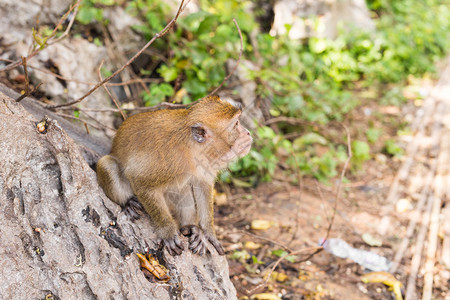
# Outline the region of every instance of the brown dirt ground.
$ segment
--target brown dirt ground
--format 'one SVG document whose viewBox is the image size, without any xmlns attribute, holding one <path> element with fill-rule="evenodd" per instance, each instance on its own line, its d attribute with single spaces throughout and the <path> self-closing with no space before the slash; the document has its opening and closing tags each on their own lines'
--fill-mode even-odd
<svg viewBox="0 0 450 300">
<path fill-rule="evenodd" d="M 327 185 L 317 182 L 311 178 L 303 178 L 303 187 L 280 180 L 262 184 L 253 189 L 233 188 L 227 198 L 226 202 L 216 207 L 216 223 L 219 227 L 218 234 L 227 250 L 230 266 L 230 275 L 238 291 L 238 296 L 243 298 L 259 293 L 271 293 L 285 299 L 396 299 L 390 289 L 381 283 L 363 283 L 359 277 L 368 271 L 349 259 L 338 258 L 323 250 L 308 259 L 308 255 L 312 252 L 309 248 L 318 246 L 319 240 L 325 237 L 336 198 L 337 179 Z M 341 196 L 338 202 L 336 215 L 329 238 L 341 238 L 354 247 L 371 251 L 392 260 L 408 224 L 409 214 L 392 211 L 393 220 L 387 234 L 381 237 L 377 230 L 382 218 L 382 208 L 386 206 L 386 198 L 391 184 L 402 159 L 386 156 L 387 161 L 380 161 L 375 158 L 365 163 L 362 170 L 347 176 L 350 182 L 343 184 Z M 354 117 L 352 128 L 358 128 L 358 118 L 363 129 L 370 121 L 383 129 L 384 134 L 372 149 L 374 154 L 380 151 L 385 139 L 394 137 L 398 128 L 406 124 L 407 115 L 414 112 L 415 108 L 412 101 L 396 112 L 369 120 Z M 270 279 L 266 285 L 252 290 L 264 281 L 264 276 L 278 258 L 270 252 L 284 247 L 293 251 L 306 248 L 306 255 L 297 255 L 297 262 L 282 261 L 275 271 L 287 275 L 287 278 Z M 448 283 L 444 281 L 435 285 L 434 293 L 435 299 L 449 299 Z M 273 221 L 273 226 L 266 230 L 254 230 L 250 228 L 251 221 L 259 219 Z M 372 247 L 366 244 L 362 238 L 363 233 L 369 233 L 376 238 L 382 240 L 382 247 Z M 246 250 L 250 256 L 255 256 L 262 264 L 254 263 L 251 258 L 239 260 L 231 257 L 233 252 Z M 409 270 L 401 266 L 395 275 L 405 285 Z M 372 102 L 366 106 L 376 111 L 382 111 L 387 109 Z M 420 273 L 416 289 L 420 293 L 422 279 Z M 247 244 L 250 241 L 257 244 L 257 250 Z M 361 111 L 355 111 L 355 116 L 361 116 Z"/>
</svg>

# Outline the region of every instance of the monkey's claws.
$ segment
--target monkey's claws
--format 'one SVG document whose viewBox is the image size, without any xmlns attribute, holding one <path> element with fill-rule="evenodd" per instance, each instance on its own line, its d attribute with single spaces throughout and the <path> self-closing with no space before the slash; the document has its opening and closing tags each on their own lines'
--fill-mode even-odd
<svg viewBox="0 0 450 300">
<path fill-rule="evenodd" d="M 207 240 L 212 244 L 220 256 L 225 254 L 225 252 L 221 244 L 213 234 L 209 234 L 207 235 L 206 236 Z"/>
<path fill-rule="evenodd" d="M 203 232 L 198 226 L 194 225 L 185 225 L 187 226 L 183 226 L 180 230 L 183 235 L 189 237 L 189 249 L 195 254 L 197 253 L 202 256 L 206 253 L 206 239 L 203 233 Z"/>
<path fill-rule="evenodd" d="M 136 196 L 133 196 L 133 197 L 129 199 L 123 208 L 123 212 L 132 220 L 136 220 L 141 218 L 140 217 L 139 211 L 144 211 L 144 209 L 141 203 L 137 200 Z"/>
<path fill-rule="evenodd" d="M 205 255 L 207 247 L 206 244 L 208 240 L 215 248 L 219 255 L 224 255 L 225 253 L 223 248 L 220 243 L 214 235 L 215 234 L 205 234 L 202 229 L 195 225 L 185 225 L 180 230 L 182 234 L 189 237 L 189 248 L 194 254 L 198 253 L 200 255 Z"/>
<path fill-rule="evenodd" d="M 170 255 L 174 256 L 176 255 L 180 255 L 184 249 L 184 248 L 177 235 L 173 236 L 173 237 L 165 239 L 161 239 L 160 244 L 160 249 L 164 248 L 168 251 Z"/>
</svg>

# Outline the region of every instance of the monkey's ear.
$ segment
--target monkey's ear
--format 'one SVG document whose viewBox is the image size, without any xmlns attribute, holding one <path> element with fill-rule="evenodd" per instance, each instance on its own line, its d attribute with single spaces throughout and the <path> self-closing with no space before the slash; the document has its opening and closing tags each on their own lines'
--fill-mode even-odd
<svg viewBox="0 0 450 300">
<path fill-rule="evenodd" d="M 203 143 L 211 136 L 207 127 L 200 123 L 198 123 L 192 126 L 191 125 L 192 135 L 195 141 L 199 143 Z"/>
</svg>

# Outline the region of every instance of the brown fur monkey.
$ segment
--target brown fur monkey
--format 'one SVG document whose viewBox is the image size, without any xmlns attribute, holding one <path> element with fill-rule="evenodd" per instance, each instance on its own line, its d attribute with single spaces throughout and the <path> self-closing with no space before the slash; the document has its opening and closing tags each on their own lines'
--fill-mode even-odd
<svg viewBox="0 0 450 300">
<path fill-rule="evenodd" d="M 207 240 L 215 247 L 219 254 L 224 255 L 224 250 L 215 236 L 213 214 L 213 187 L 218 171 L 225 168 L 229 162 L 248 153 L 250 149 L 252 141 L 249 131 L 242 126 L 239 121 L 241 110 L 217 97 L 206 97 L 189 108 L 172 110 L 167 109 L 137 114 L 127 119 L 118 130 L 113 142 L 111 153 L 101 158 L 97 165 L 98 182 L 110 199 L 123 206 L 135 195 L 154 223 L 158 237 L 171 255 L 181 254 L 183 248 L 178 237 L 179 228 L 185 234 L 190 232 L 189 247 L 194 253 L 205 254 Z"/>
</svg>

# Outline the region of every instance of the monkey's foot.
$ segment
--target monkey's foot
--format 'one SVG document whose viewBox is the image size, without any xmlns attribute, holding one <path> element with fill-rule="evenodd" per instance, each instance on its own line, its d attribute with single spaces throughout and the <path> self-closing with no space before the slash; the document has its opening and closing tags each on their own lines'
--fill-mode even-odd
<svg viewBox="0 0 450 300">
<path fill-rule="evenodd" d="M 224 250 L 220 243 L 217 239 L 213 234 L 205 234 L 202 229 L 195 225 L 185 225 L 180 230 L 182 234 L 189 237 L 189 248 L 194 254 L 197 253 L 200 255 L 205 255 L 207 247 L 206 244 L 208 240 L 211 243 L 219 254 L 220 255 L 224 255 Z"/>
<path fill-rule="evenodd" d="M 133 196 L 133 197 L 129 199 L 123 208 L 124 213 L 132 220 L 136 220 L 140 218 L 140 214 L 137 212 L 142 211 L 144 211 L 144 209 L 141 203 L 139 202 L 135 196 Z"/>
<path fill-rule="evenodd" d="M 161 239 L 159 243 L 160 245 L 160 249 L 164 248 L 168 251 L 170 255 L 174 256 L 176 255 L 180 255 L 184 249 L 184 248 L 178 237 L 178 235 L 174 235 L 174 236 L 169 238 L 163 239 Z"/>
</svg>

